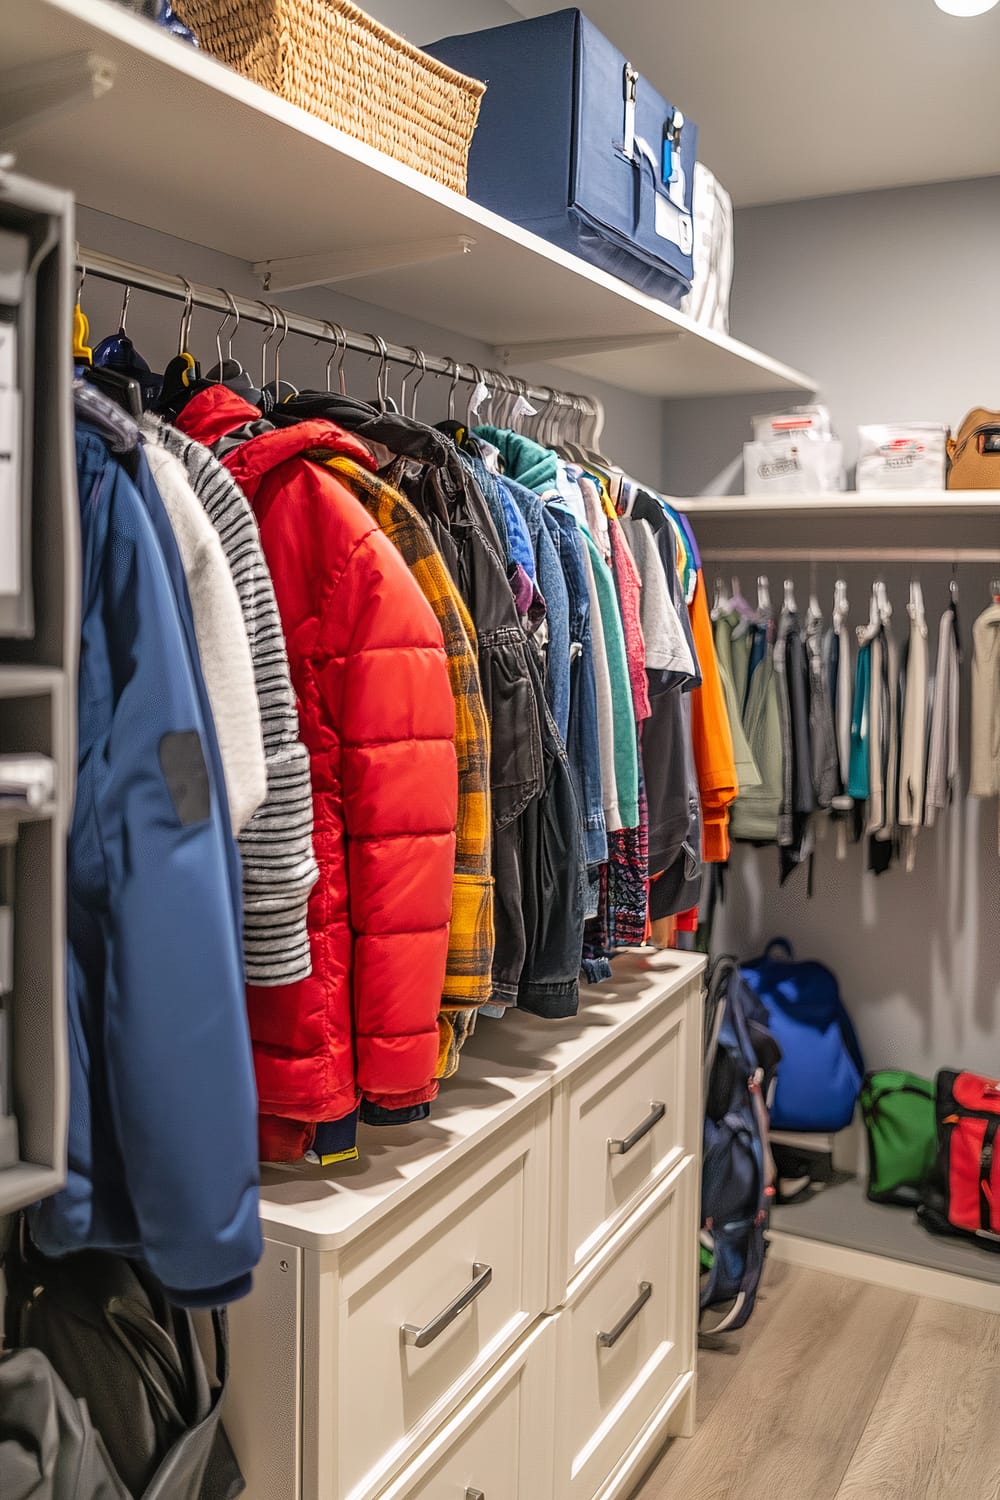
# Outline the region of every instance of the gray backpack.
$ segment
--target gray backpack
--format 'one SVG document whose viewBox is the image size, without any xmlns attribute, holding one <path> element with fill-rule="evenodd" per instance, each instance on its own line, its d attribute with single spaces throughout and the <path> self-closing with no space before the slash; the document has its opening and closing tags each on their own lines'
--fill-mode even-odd
<svg viewBox="0 0 1000 1500">
<path fill-rule="evenodd" d="M 22 1225 L 20 1240 L 3 1259 L 7 1290 L 6 1331 L 17 1351 L 0 1369 L 28 1425 L 11 1426 L 5 1392 L 0 1388 L 0 1494 L 3 1500 L 73 1496 L 75 1500 L 233 1500 L 246 1486 L 220 1421 L 228 1371 L 228 1340 L 225 1310 L 214 1310 L 215 1370 L 206 1368 L 191 1312 L 171 1306 L 153 1276 L 140 1264 L 108 1252 L 84 1251 L 56 1259 L 40 1255 Z M 35 1464 L 38 1487 L 18 1490 L 6 1471 L 23 1476 L 25 1462 Z M 78 1489 L 61 1483 L 63 1471 L 78 1477 Z"/>
<path fill-rule="evenodd" d="M 68 1495 L 77 1500 L 131 1500 L 130 1494 L 115 1472 L 101 1437 L 92 1426 L 86 1402 L 74 1399 L 41 1350 L 25 1348 L 0 1356 L 0 1494 L 7 1500 L 61 1500 Z"/>
</svg>

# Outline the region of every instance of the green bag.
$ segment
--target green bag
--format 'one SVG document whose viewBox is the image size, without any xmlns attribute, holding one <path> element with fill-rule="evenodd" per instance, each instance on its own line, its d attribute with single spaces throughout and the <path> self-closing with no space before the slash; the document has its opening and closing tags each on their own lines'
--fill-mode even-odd
<svg viewBox="0 0 1000 1500">
<path fill-rule="evenodd" d="M 913 1207 L 920 1201 L 919 1188 L 935 1162 L 937 1141 L 934 1083 L 903 1070 L 882 1070 L 866 1074 L 861 1090 L 860 1103 L 868 1138 L 869 1167 L 868 1196 L 872 1201 Z"/>
</svg>

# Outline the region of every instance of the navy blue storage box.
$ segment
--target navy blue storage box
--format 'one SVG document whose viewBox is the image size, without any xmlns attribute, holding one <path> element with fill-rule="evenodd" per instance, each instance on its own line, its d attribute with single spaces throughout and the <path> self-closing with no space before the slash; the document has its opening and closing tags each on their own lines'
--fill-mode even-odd
<svg viewBox="0 0 1000 1500">
<path fill-rule="evenodd" d="M 452 67 L 488 82 L 469 158 L 468 195 L 477 202 L 675 307 L 690 288 L 693 271 L 692 193 L 698 129 L 667 103 L 578 9 L 570 10 L 437 42 L 424 49 Z"/>
</svg>

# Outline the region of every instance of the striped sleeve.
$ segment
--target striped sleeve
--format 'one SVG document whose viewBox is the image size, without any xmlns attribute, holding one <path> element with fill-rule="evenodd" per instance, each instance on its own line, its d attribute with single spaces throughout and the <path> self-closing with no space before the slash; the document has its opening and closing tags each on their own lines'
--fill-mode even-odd
<svg viewBox="0 0 1000 1500">
<path fill-rule="evenodd" d="M 244 955 L 247 983 L 274 987 L 308 977 L 311 967 L 307 914 L 309 896 L 318 876 L 312 841 L 313 816 L 309 753 L 299 738 L 298 716 L 276 600 L 250 505 L 234 479 L 208 450 L 155 417 L 142 419 L 152 434 L 183 462 L 191 485 L 218 534 L 238 593 L 253 662 L 267 770 L 267 797 L 238 837 L 243 869 Z"/>
</svg>

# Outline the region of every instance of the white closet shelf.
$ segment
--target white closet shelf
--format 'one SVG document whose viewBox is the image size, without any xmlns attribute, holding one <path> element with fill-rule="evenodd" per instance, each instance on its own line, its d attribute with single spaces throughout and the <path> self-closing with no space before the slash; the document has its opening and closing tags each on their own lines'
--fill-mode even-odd
<svg viewBox="0 0 1000 1500">
<path fill-rule="evenodd" d="M 722 520 L 789 516 L 798 519 L 810 516 L 824 520 L 845 515 L 872 516 L 952 517 L 993 515 L 1000 521 L 1000 491 L 970 491 L 856 492 L 772 496 L 734 495 L 715 497 L 677 498 L 673 503 L 693 519 L 701 517 Z"/>
<path fill-rule="evenodd" d="M 321 122 L 108 0 L 4 0 L 0 8 L 0 55 L 3 71 L 92 53 L 112 66 L 115 81 L 103 93 L 110 69 L 100 70 L 101 84 L 67 112 L 55 113 L 41 88 L 37 120 L 1 118 L 0 141 L 16 148 L 19 169 L 70 188 L 82 204 L 254 263 L 310 256 L 336 261 L 351 296 L 479 340 L 525 364 L 543 361 L 649 396 L 674 397 L 815 390 L 812 378 L 731 338 L 699 328 L 690 319 Z M 475 242 L 468 253 L 421 260 L 443 241 L 454 243 L 462 236 Z M 389 248 L 398 246 L 405 269 L 393 268 Z M 363 270 L 367 256 L 382 269 Z"/>
</svg>

